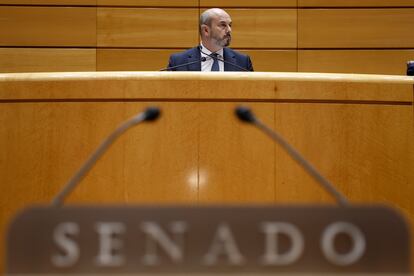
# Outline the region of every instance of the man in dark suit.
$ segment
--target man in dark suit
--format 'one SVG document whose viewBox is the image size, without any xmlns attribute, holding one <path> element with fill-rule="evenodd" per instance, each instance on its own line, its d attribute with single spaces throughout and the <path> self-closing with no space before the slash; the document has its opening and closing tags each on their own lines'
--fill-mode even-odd
<svg viewBox="0 0 414 276">
<path fill-rule="evenodd" d="M 226 47 L 230 45 L 231 39 L 231 29 L 232 23 L 231 18 L 223 9 L 214 8 L 207 10 L 201 14 L 199 28 L 201 40 L 201 45 L 177 54 L 171 55 L 169 60 L 168 69 L 172 71 L 253 71 L 252 63 L 249 57 L 231 49 Z"/>
</svg>

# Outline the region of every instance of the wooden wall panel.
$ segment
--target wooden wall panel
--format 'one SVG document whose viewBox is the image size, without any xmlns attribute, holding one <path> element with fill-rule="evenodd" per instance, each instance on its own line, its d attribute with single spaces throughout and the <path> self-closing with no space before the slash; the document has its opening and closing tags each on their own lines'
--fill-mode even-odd
<svg viewBox="0 0 414 276">
<path fill-rule="evenodd" d="M 158 71 L 168 65 L 169 56 L 174 53 L 182 51 L 181 49 L 133 49 L 97 49 L 97 70 L 100 71 Z"/>
<path fill-rule="evenodd" d="M 297 50 L 240 50 L 241 53 L 247 54 L 251 57 L 253 64 L 254 70 L 258 72 L 297 72 Z"/>
<path fill-rule="evenodd" d="M 275 157 L 275 144 L 258 130 L 237 120 L 234 115 L 234 108 L 241 103 L 228 102 L 200 103 L 199 123 L 199 203 L 206 203 L 254 203 L 269 203 L 275 201 L 275 173 L 274 169 Z M 274 105 L 268 103 L 248 103 L 263 120 L 273 123 Z M 258 168 L 258 171 L 250 169 L 253 167 Z"/>
<path fill-rule="evenodd" d="M 342 191 L 354 202 L 377 202 L 390 203 L 405 211 L 413 222 L 414 216 L 414 169 L 414 147 L 413 98 L 413 81 L 409 78 L 397 77 L 289 74 L 231 74 L 164 73 L 142 73 L 34 74 L 1 76 L 0 131 L 0 203 L 0 237 L 4 237 L 5 228 L 9 218 L 21 208 L 34 203 L 48 203 L 56 192 L 78 168 L 92 150 L 122 121 L 139 111 L 151 101 L 163 108 L 162 118 L 154 124 L 144 124 L 130 130 L 115 143 L 80 184 L 68 200 L 71 204 L 84 203 L 181 203 L 312 202 L 333 202 L 306 173 L 261 132 L 253 127 L 238 122 L 233 115 L 234 106 L 246 100 L 261 120 L 276 129 Z M 290 102 L 276 102 L 285 99 Z"/>
<path fill-rule="evenodd" d="M 0 48 L 0 73 L 25 72 L 50 72 L 73 71 L 96 71 L 96 49 L 73 49 L 51 48 Z"/>
<path fill-rule="evenodd" d="M 157 71 L 167 66 L 169 57 L 171 54 L 183 51 L 182 49 L 101 49 L 97 49 L 97 71 Z M 297 52 L 294 50 L 238 50 L 241 52 L 250 56 L 252 60 L 255 71 L 270 72 L 297 72 Z"/>
<path fill-rule="evenodd" d="M 409 60 L 414 60 L 414 50 L 298 50 L 298 72 L 319 72 L 342 73 L 352 73 L 381 74 L 406 75 L 406 62 Z"/>
<path fill-rule="evenodd" d="M 412 31 L 414 24 L 414 9 L 405 8 L 407 9 L 305 9 L 298 9 L 298 44 L 299 48 L 400 48 L 409 47 L 414 48 L 414 38 Z"/>
<path fill-rule="evenodd" d="M 96 8 L 80 7 L 20 7 L 2 6 L 0 9 L 0 16 L 1 20 L 0 29 L 0 46 L 96 46 Z"/>
<path fill-rule="evenodd" d="M 0 147 L 3 151 L 0 155 L 0 195 L 2 195 L 0 213 L 0 243 L 4 244 L 7 226 L 11 218 L 24 207 L 35 204 L 49 204 L 54 196 L 105 137 L 114 130 L 119 123 L 140 111 L 150 103 L 88 102 L 46 102 L 35 103 L 1 103 L 0 121 L 3 125 L 0 129 Z M 191 203 L 197 200 L 197 178 L 192 178 L 197 162 L 197 113 L 192 103 L 158 103 L 163 110 L 163 118 L 155 124 L 144 124 L 130 130 L 118 139 L 82 181 L 67 200 L 68 204 L 97 204 L 120 203 L 124 204 L 151 203 Z M 0 270 L 3 271 L 4 251 L 0 250 Z M 187 131 L 182 131 L 183 126 L 187 127 Z"/>
<path fill-rule="evenodd" d="M 59 190 L 98 146 L 120 123 L 141 111 L 150 103 L 95 102 L 91 102 L 1 103 L 0 123 L 4 124 L 0 131 L 2 152 L 1 158 L 1 183 L 2 204 L 17 211 L 24 203 L 48 203 Z M 69 197 L 68 201 L 74 203 L 96 203 L 193 202 L 197 201 L 197 188 L 192 182 L 186 181 L 197 166 L 197 111 L 192 103 L 157 103 L 163 111 L 163 118 L 153 124 L 144 124 L 131 129 L 116 141 Z M 12 182 L 16 185 L 6 185 Z"/>
<path fill-rule="evenodd" d="M 208 7 L 224 7 L 233 18 L 233 39 L 231 47 L 250 53 L 257 71 L 296 71 L 333 72 L 403 74 L 405 69 L 399 65 L 406 59 L 411 59 L 411 52 L 414 48 L 414 39 L 411 28 L 414 24 L 414 0 L 246 0 L 236 1 L 222 0 L 82 0 L 0 0 L 0 46 L 9 47 L 98 47 L 96 70 L 156 70 L 165 65 L 170 53 L 198 44 L 198 14 Z M 48 55 L 41 49 L 25 60 L 5 49 L 2 54 L 1 70 L 11 72 L 19 71 L 56 70 L 62 71 L 71 70 L 80 71 L 90 67 L 92 59 L 78 59 L 74 56 L 74 64 L 66 66 L 70 54 L 61 55 L 53 51 Z M 19 49 L 22 57 L 30 53 L 25 50 Z M 56 67 L 48 67 L 59 60 L 60 65 Z M 298 49 L 301 54 L 301 60 L 296 57 Z M 307 49 L 318 48 L 319 50 L 303 52 Z M 320 59 L 320 62 L 313 62 L 309 59 Z M 320 49 L 329 49 L 324 54 Z M 373 52 L 361 50 L 361 48 L 369 49 Z M 354 49 L 358 51 L 339 51 Z"/>
<path fill-rule="evenodd" d="M 125 6 L 146 7 L 198 7 L 198 0 L 96 0 L 98 6 Z"/>
<path fill-rule="evenodd" d="M 276 129 L 308 160 L 328 179 L 353 202 L 367 203 L 380 202 L 391 204 L 406 212 L 413 218 L 414 205 L 409 195 L 414 194 L 414 187 L 412 183 L 414 176 L 414 149 L 413 145 L 414 137 L 414 129 L 412 125 L 412 106 L 383 105 L 379 104 L 368 105 L 348 104 L 325 104 L 288 103 L 284 104 L 276 104 Z M 276 193 L 278 202 L 333 202 L 332 197 L 322 190 L 319 184 L 315 181 L 279 147 L 277 147 L 276 179 L 277 186 Z"/>
<path fill-rule="evenodd" d="M 414 0 L 298 0 L 298 6 L 301 7 L 414 7 Z"/>
<path fill-rule="evenodd" d="M 232 18 L 233 23 L 232 30 L 233 34 L 232 47 L 241 48 L 296 48 L 297 44 L 297 37 L 296 33 L 297 25 L 297 13 L 296 9 L 226 9 Z"/>
<path fill-rule="evenodd" d="M 297 0 L 240 0 L 236 1 L 232 0 L 200 0 L 200 7 L 256 7 L 296 7 L 297 5 Z"/>
<path fill-rule="evenodd" d="M 81 6 L 96 5 L 97 0 L 0 0 L 0 6 L 1 4 L 14 5 L 49 5 L 53 6 L 66 5 L 72 5 Z"/>
<path fill-rule="evenodd" d="M 98 23 L 97 34 L 98 46 L 103 47 L 111 46 L 112 47 L 157 47 L 161 48 L 192 47 L 198 44 L 198 9 L 165 9 L 161 8 L 157 9 L 133 8 L 98 8 Z"/>
</svg>

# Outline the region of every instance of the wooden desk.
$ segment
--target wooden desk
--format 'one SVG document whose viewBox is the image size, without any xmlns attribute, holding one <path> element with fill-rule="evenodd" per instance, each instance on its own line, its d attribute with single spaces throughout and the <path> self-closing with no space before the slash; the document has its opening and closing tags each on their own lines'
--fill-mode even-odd
<svg viewBox="0 0 414 276">
<path fill-rule="evenodd" d="M 53 197 L 103 139 L 120 123 L 149 105 L 156 105 L 162 108 L 162 116 L 158 122 L 139 126 L 124 134 L 101 159 L 68 199 L 68 203 L 124 203 L 128 204 L 147 203 L 333 203 L 332 198 L 285 153 L 267 137 L 252 127 L 238 122 L 233 114 L 234 107 L 242 103 L 251 106 L 260 119 L 278 131 L 311 162 L 353 202 L 365 203 L 380 202 L 391 205 L 403 211 L 410 220 L 414 221 L 414 143 L 413 78 L 400 76 L 281 73 L 211 73 L 187 72 L 92 72 L 88 73 L 62 73 L 0 74 L 0 203 L 0 237 L 4 236 L 6 226 L 10 218 L 23 207 L 37 203 L 49 203 Z"/>
</svg>

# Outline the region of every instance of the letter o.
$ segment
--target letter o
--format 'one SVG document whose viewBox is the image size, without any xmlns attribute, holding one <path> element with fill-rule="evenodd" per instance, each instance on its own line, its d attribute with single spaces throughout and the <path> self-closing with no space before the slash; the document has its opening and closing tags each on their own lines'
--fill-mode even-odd
<svg viewBox="0 0 414 276">
<path fill-rule="evenodd" d="M 363 255 L 365 251 L 366 247 L 366 243 L 365 238 L 363 234 L 359 228 L 352 224 L 345 222 L 335 222 L 337 223 L 330 224 L 325 230 L 322 235 L 321 244 L 321 248 L 324 255 L 327 260 L 334 264 L 341 266 L 347 266 L 352 264 L 358 261 Z M 353 246 L 351 250 L 347 253 L 341 254 L 336 251 L 334 247 L 334 241 L 336 236 L 341 233 L 347 234 L 353 242 Z"/>
</svg>

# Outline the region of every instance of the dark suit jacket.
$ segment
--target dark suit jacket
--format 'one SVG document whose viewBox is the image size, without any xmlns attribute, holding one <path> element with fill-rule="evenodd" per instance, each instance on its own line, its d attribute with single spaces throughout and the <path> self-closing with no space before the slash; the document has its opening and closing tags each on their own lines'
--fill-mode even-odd
<svg viewBox="0 0 414 276">
<path fill-rule="evenodd" d="M 169 61 L 168 68 L 189 63 L 194 62 L 194 63 L 187 65 L 178 67 L 170 70 L 173 71 L 201 71 L 201 55 L 198 47 L 193 48 L 182 52 L 171 55 Z M 249 71 L 253 71 L 252 63 L 249 56 L 239 53 L 229 48 L 224 48 L 223 51 L 224 60 L 228 62 L 228 63 L 224 63 L 224 71 L 242 71 L 241 69 L 229 64 L 230 63 L 236 64 L 241 67 Z"/>
</svg>

